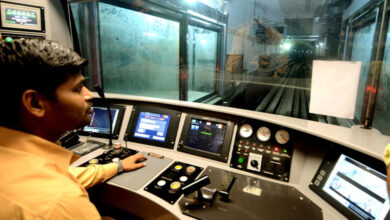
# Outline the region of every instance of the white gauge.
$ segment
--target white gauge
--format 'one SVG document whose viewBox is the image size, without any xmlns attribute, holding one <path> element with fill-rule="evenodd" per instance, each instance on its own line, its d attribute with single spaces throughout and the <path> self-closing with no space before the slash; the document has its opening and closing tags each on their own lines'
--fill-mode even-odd
<svg viewBox="0 0 390 220">
<path fill-rule="evenodd" d="M 271 136 L 271 132 L 269 128 L 265 127 L 260 127 L 257 131 L 256 135 L 258 140 L 262 141 L 264 142 L 269 140 Z"/>
<path fill-rule="evenodd" d="M 285 130 L 278 130 L 275 135 L 275 137 L 276 141 L 280 144 L 285 144 L 290 140 L 290 136 L 288 132 Z"/>
<path fill-rule="evenodd" d="M 241 126 L 239 130 L 239 133 L 242 138 L 248 138 L 252 135 L 253 131 L 253 130 L 252 126 L 248 124 L 245 124 Z"/>
</svg>

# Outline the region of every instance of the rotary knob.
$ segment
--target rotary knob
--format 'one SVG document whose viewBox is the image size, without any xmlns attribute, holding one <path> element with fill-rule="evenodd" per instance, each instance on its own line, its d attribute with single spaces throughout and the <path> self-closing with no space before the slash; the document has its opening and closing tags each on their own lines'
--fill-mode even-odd
<svg viewBox="0 0 390 220">
<path fill-rule="evenodd" d="M 250 163 L 251 166 L 255 168 L 258 168 L 258 164 L 259 165 L 257 160 L 252 160 Z"/>
</svg>

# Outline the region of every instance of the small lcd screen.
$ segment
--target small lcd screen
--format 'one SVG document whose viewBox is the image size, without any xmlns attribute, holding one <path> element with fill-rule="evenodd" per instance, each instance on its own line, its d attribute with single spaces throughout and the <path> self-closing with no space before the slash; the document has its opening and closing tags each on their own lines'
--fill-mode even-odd
<svg viewBox="0 0 390 220">
<path fill-rule="evenodd" d="M 200 120 L 195 118 L 191 118 L 191 123 L 188 134 L 187 141 L 187 147 L 204 151 L 217 154 L 221 154 L 221 151 L 226 130 L 226 124 L 220 123 L 204 120 Z"/>
<path fill-rule="evenodd" d="M 387 190 L 386 179 L 385 175 L 351 158 L 343 154 L 342 153 L 322 189 L 326 193 L 348 209 L 362 219 L 384 219 L 389 209 L 389 200 Z"/>
<path fill-rule="evenodd" d="M 7 8 L 6 6 L 5 11 L 5 15 L 6 13 L 5 19 L 5 23 L 10 24 L 16 24 L 30 26 L 37 26 L 38 24 L 38 20 L 37 16 L 38 16 L 37 12 L 33 11 L 23 10 L 11 8 Z"/>
<path fill-rule="evenodd" d="M 134 133 L 134 137 L 163 142 L 165 141 L 169 124 L 171 115 L 153 113 L 149 112 L 140 112 L 139 118 L 137 124 L 136 129 Z"/>
<path fill-rule="evenodd" d="M 91 120 L 90 124 L 84 127 L 82 131 L 88 132 L 105 134 L 109 134 L 110 132 L 110 125 L 107 108 L 101 107 L 92 107 L 93 112 L 91 115 Z M 112 122 L 112 128 L 114 129 L 119 113 L 119 109 L 112 108 L 111 110 Z"/>
</svg>

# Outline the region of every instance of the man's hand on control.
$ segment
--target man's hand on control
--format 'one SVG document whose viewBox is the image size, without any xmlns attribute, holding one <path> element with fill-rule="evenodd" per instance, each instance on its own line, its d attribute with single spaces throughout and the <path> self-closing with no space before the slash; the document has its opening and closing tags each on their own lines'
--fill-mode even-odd
<svg viewBox="0 0 390 220">
<path fill-rule="evenodd" d="M 137 164 L 137 161 L 142 160 L 142 161 L 147 159 L 147 157 L 145 155 L 141 154 L 135 154 L 137 155 L 133 155 L 122 160 L 123 168 L 124 171 L 129 171 L 133 170 L 146 166 L 146 163 L 144 162 L 138 162 Z"/>
</svg>

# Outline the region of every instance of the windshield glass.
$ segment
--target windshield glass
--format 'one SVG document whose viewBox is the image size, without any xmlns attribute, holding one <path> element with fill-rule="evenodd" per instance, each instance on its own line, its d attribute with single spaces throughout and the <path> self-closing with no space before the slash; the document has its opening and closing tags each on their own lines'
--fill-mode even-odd
<svg viewBox="0 0 390 220">
<path fill-rule="evenodd" d="M 277 0 L 273 1 L 259 0 L 139 0 L 128 1 L 121 0 L 117 1 L 69 1 L 74 34 L 75 48 L 90 61 L 85 71 L 90 89 L 95 84 L 102 84 L 106 92 L 197 102 L 251 110 L 328 123 L 348 127 L 358 124 L 368 127 L 372 126 L 384 134 L 390 135 L 390 108 L 389 93 L 390 75 L 388 65 L 389 56 L 388 37 L 389 22 L 387 1 L 349 0 Z M 315 102 L 317 107 L 336 111 L 351 107 L 350 116 L 334 114 L 312 110 Z M 328 102 L 313 94 L 332 95 L 334 102 Z M 312 87 L 318 75 L 322 85 L 321 89 Z M 346 90 L 338 93 L 331 89 L 338 85 Z M 337 67 L 333 74 L 326 75 L 323 71 Z M 350 92 L 354 93 L 345 101 L 343 95 Z M 355 78 L 348 75 L 357 67 Z M 344 64 L 352 65 L 343 68 Z M 317 104 L 324 102 L 323 106 Z"/>
</svg>

